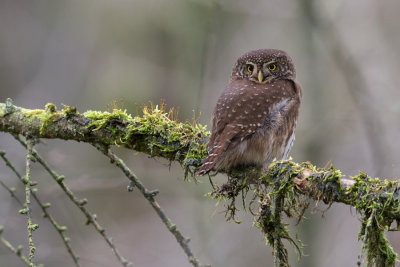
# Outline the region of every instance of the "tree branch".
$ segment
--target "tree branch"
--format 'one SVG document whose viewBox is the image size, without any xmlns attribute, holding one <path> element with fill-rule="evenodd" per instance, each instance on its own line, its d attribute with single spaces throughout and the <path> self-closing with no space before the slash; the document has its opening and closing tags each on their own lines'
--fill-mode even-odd
<svg viewBox="0 0 400 267">
<path fill-rule="evenodd" d="M 111 112 L 88 111 L 80 115 L 74 107 L 64 106 L 63 110 L 57 111 L 54 104 L 47 104 L 44 110 L 31 110 L 18 107 L 13 105 L 9 98 L 5 103 L 0 103 L 0 131 L 16 134 L 29 135 L 36 138 L 42 138 L 71 140 L 108 145 L 118 145 L 154 156 L 166 158 L 171 161 L 176 161 L 188 167 L 192 166 L 197 167 L 201 164 L 202 158 L 207 155 L 207 142 L 206 138 L 209 134 L 204 126 L 196 123 L 190 124 L 177 122 L 171 119 L 172 114 L 165 113 L 163 106 L 150 108 L 145 107 L 143 116 L 132 117 L 124 111 L 116 109 Z"/>
<path fill-rule="evenodd" d="M 36 249 L 33 239 L 33 231 L 38 228 L 38 224 L 33 224 L 32 220 L 31 199 L 30 201 L 31 195 L 31 188 L 32 184 L 31 177 L 31 168 L 32 150 L 34 145 L 34 141 L 30 137 L 27 141 L 27 145 L 26 150 L 27 148 L 26 159 L 26 174 L 24 179 L 25 189 L 25 202 L 24 206 L 25 208 L 22 213 L 27 215 L 27 230 L 28 234 L 29 252 L 29 262 L 31 266 L 36 266 L 33 262 L 34 256 Z"/>
<path fill-rule="evenodd" d="M 32 196 L 40 207 L 43 213 L 43 217 L 47 218 L 59 234 L 68 252 L 71 256 L 76 266 L 80 267 L 79 258 L 74 251 L 71 246 L 69 242 L 69 238 L 65 234 L 66 229 L 67 231 L 67 226 L 60 226 L 53 216 L 48 212 L 48 208 L 52 205 L 49 203 L 43 203 L 39 198 L 36 187 L 30 191 Z M 0 156 L 8 167 L 10 168 L 21 182 L 24 183 L 24 180 L 22 176 L 16 169 L 10 161 L 6 155 L 5 151 L 0 151 Z M 1 180 L 0 183 L 6 190 L 10 192 L 11 196 L 22 206 L 23 206 L 22 202 L 20 201 L 14 193 L 14 188 L 8 188 Z M 17 136 L 17 140 L 21 142 L 25 147 L 26 144 L 23 140 L 18 137 Z M 33 154 L 37 153 L 33 148 Z M 20 212 L 24 212 L 23 208 Z"/>
<path fill-rule="evenodd" d="M 288 266 L 283 245 L 280 239 L 286 239 L 300 250 L 301 244 L 291 237 L 286 225 L 281 221 L 281 216 L 293 217 L 299 222 L 308 206 L 310 200 L 322 201 L 330 206 L 336 201 L 354 207 L 361 217 L 361 226 L 359 238 L 364 244 L 363 249 L 367 254 L 367 265 L 372 266 L 394 266 L 398 256 L 390 246 L 384 234 L 388 230 L 399 230 L 391 227 L 393 222 L 400 223 L 400 191 L 398 181 L 374 179 L 363 173 L 348 179 L 332 166 L 328 169 L 318 168 L 307 161 L 300 164 L 288 161 L 273 162 L 266 173 L 257 168 L 245 168 L 229 170 L 227 182 L 220 186 L 216 185 L 210 195 L 217 199 L 230 201 L 226 208 L 228 219 L 235 219 L 236 203 L 237 196 L 242 195 L 243 205 L 245 205 L 244 196 L 250 192 L 254 195 L 249 205 L 257 225 L 263 231 L 267 243 L 277 250 L 276 263 L 282 266 Z M 80 114 L 72 107 L 64 106 L 64 110 L 58 111 L 53 104 L 47 104 L 45 110 L 29 110 L 14 106 L 8 99 L 4 104 L 0 103 L 0 131 L 40 138 L 55 138 L 80 141 L 103 146 L 118 145 L 157 157 L 179 162 L 185 170 L 185 178 L 189 173 L 193 178 L 197 169 L 207 154 L 207 139 L 209 135 L 205 127 L 195 123 L 182 123 L 174 121 L 170 112 L 166 112 L 163 106 L 144 107 L 142 116 L 131 117 L 124 111 L 116 109 L 111 112 L 102 112 L 90 111 Z M 258 203 L 258 212 L 253 212 L 253 203 Z M 271 207 L 276 207 L 272 212 Z"/>
<path fill-rule="evenodd" d="M 0 243 L 1 243 L 10 250 L 13 254 L 17 255 L 17 257 L 21 259 L 21 261 L 25 263 L 26 266 L 32 266 L 30 262 L 26 258 L 23 254 L 22 256 L 22 251 L 23 247 L 21 246 L 19 246 L 16 248 L 13 246 L 12 245 L 9 241 L 2 237 L 3 229 L 4 231 L 3 226 L 0 226 Z"/>
<path fill-rule="evenodd" d="M 122 265 L 127 267 L 134 265 L 124 258 L 114 244 L 111 237 L 106 233 L 104 228 L 100 224 L 97 220 L 97 216 L 89 211 L 85 206 L 88 202 L 87 199 L 79 199 L 67 186 L 64 181 L 64 176 L 57 174 L 37 152 L 35 149 L 31 149 L 31 156 L 39 163 L 43 166 L 43 167 L 58 184 L 71 201 L 78 207 L 85 216 L 87 220 L 86 225 L 92 224 L 95 229 L 104 239 L 108 245 L 112 250 L 114 254 L 118 260 Z M 29 144 L 25 142 L 18 136 L 14 136 L 23 146 L 28 148 Z"/>
<path fill-rule="evenodd" d="M 166 226 L 168 230 L 172 233 L 183 250 L 187 256 L 189 261 L 193 266 L 198 267 L 202 266 L 197 258 L 195 257 L 188 244 L 190 240 L 189 238 L 185 238 L 178 229 L 176 225 L 172 223 L 158 203 L 155 199 L 155 197 L 158 193 L 158 190 L 149 191 L 144 185 L 137 177 L 120 158 L 113 153 L 108 147 L 96 145 L 94 146 L 110 159 L 113 164 L 114 164 L 122 170 L 127 178 L 131 181 L 131 185 L 127 190 L 132 191 L 136 186 L 153 208 Z"/>
</svg>

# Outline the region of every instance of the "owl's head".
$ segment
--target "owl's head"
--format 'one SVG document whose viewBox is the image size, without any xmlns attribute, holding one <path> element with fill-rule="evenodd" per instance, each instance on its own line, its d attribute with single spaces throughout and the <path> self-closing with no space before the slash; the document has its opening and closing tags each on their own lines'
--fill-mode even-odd
<svg viewBox="0 0 400 267">
<path fill-rule="evenodd" d="M 291 58 L 284 51 L 273 49 L 262 49 L 251 51 L 239 57 L 234 67 L 231 75 L 231 79 L 247 79 L 257 83 L 261 83 L 262 84 L 270 82 L 275 79 L 295 79 L 296 73 L 294 65 Z"/>
</svg>

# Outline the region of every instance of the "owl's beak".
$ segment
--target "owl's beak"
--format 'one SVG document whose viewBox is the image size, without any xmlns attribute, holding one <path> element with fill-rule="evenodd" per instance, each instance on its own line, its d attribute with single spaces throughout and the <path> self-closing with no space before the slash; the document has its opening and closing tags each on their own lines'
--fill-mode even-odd
<svg viewBox="0 0 400 267">
<path fill-rule="evenodd" d="M 260 83 L 262 83 L 264 78 L 263 75 L 262 71 L 260 70 L 258 73 L 258 79 Z"/>
</svg>

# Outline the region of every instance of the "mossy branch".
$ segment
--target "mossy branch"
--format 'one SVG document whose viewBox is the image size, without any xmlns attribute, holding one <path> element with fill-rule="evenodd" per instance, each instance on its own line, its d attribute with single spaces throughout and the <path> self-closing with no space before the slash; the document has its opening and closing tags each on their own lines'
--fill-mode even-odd
<svg viewBox="0 0 400 267">
<path fill-rule="evenodd" d="M 250 209 L 255 217 L 256 224 L 263 232 L 267 241 L 275 250 L 275 266 L 289 266 L 286 249 L 281 240 L 286 239 L 301 252 L 301 244 L 290 236 L 287 226 L 282 220 L 283 215 L 296 218 L 297 223 L 301 220 L 310 200 L 322 201 L 329 205 L 338 202 L 354 207 L 361 216 L 361 227 L 359 238 L 364 244 L 363 249 L 367 254 L 367 266 L 394 266 L 397 260 L 397 255 L 390 246 L 385 236 L 385 231 L 399 229 L 396 227 L 391 229 L 393 221 L 398 224 L 400 220 L 399 182 L 372 178 L 364 173 L 347 178 L 332 166 L 328 169 L 318 168 L 307 162 L 299 164 L 289 160 L 272 163 L 266 173 L 254 168 L 232 170 L 228 173 L 228 182 L 220 186 L 215 185 L 211 196 L 217 199 L 230 201 L 227 207 L 227 217 L 235 220 L 237 196 L 242 195 L 243 205 L 247 205 L 244 198 L 249 191 L 253 193 Z M 8 99 L 6 103 L 0 103 L 0 131 L 37 138 L 55 138 L 80 141 L 106 146 L 117 145 L 145 153 L 153 157 L 160 157 L 179 162 L 185 170 L 185 177 L 189 174 L 194 177 L 195 172 L 207 154 L 207 141 L 209 134 L 204 126 L 196 123 L 181 123 L 176 121 L 161 107 L 145 107 L 142 116 L 133 117 L 124 111 L 115 109 L 111 112 L 88 111 L 82 114 L 78 113 L 76 108 L 66 106 L 59 112 L 53 104 L 47 104 L 45 110 L 30 110 L 14 106 Z M 258 203 L 256 212 L 252 212 L 254 203 Z"/>
<path fill-rule="evenodd" d="M 143 115 L 134 117 L 121 110 L 115 109 L 111 112 L 88 111 L 81 114 L 73 107 L 64 105 L 64 109 L 58 111 L 54 104 L 47 104 L 44 110 L 32 110 L 14 106 L 9 98 L 5 103 L 0 103 L 0 131 L 38 138 L 42 138 L 71 140 L 106 145 L 118 145 L 157 157 L 162 157 L 172 161 L 176 161 L 188 167 L 187 172 L 191 171 L 189 167 L 198 167 L 203 159 L 207 154 L 207 139 L 208 133 L 205 126 L 195 123 L 189 124 L 175 121 L 164 111 L 162 106 L 143 109 Z"/>
</svg>

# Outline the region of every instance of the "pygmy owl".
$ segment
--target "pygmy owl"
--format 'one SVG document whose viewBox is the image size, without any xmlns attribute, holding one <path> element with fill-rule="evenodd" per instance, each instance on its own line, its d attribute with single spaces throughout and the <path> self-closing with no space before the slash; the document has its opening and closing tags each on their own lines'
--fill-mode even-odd
<svg viewBox="0 0 400 267">
<path fill-rule="evenodd" d="M 294 140 L 294 133 L 298 117 L 302 94 L 302 89 L 299 83 L 295 80 L 296 76 L 295 68 L 291 58 L 284 51 L 272 49 L 262 49 L 249 52 L 241 56 L 235 64 L 228 85 L 218 100 L 213 114 L 212 127 L 212 132 L 209 142 L 209 154 L 198 171 L 198 175 L 204 175 L 213 169 L 217 170 L 222 169 L 226 170 L 239 165 L 251 165 L 267 167 L 274 158 L 283 159 L 287 157 Z"/>
</svg>

